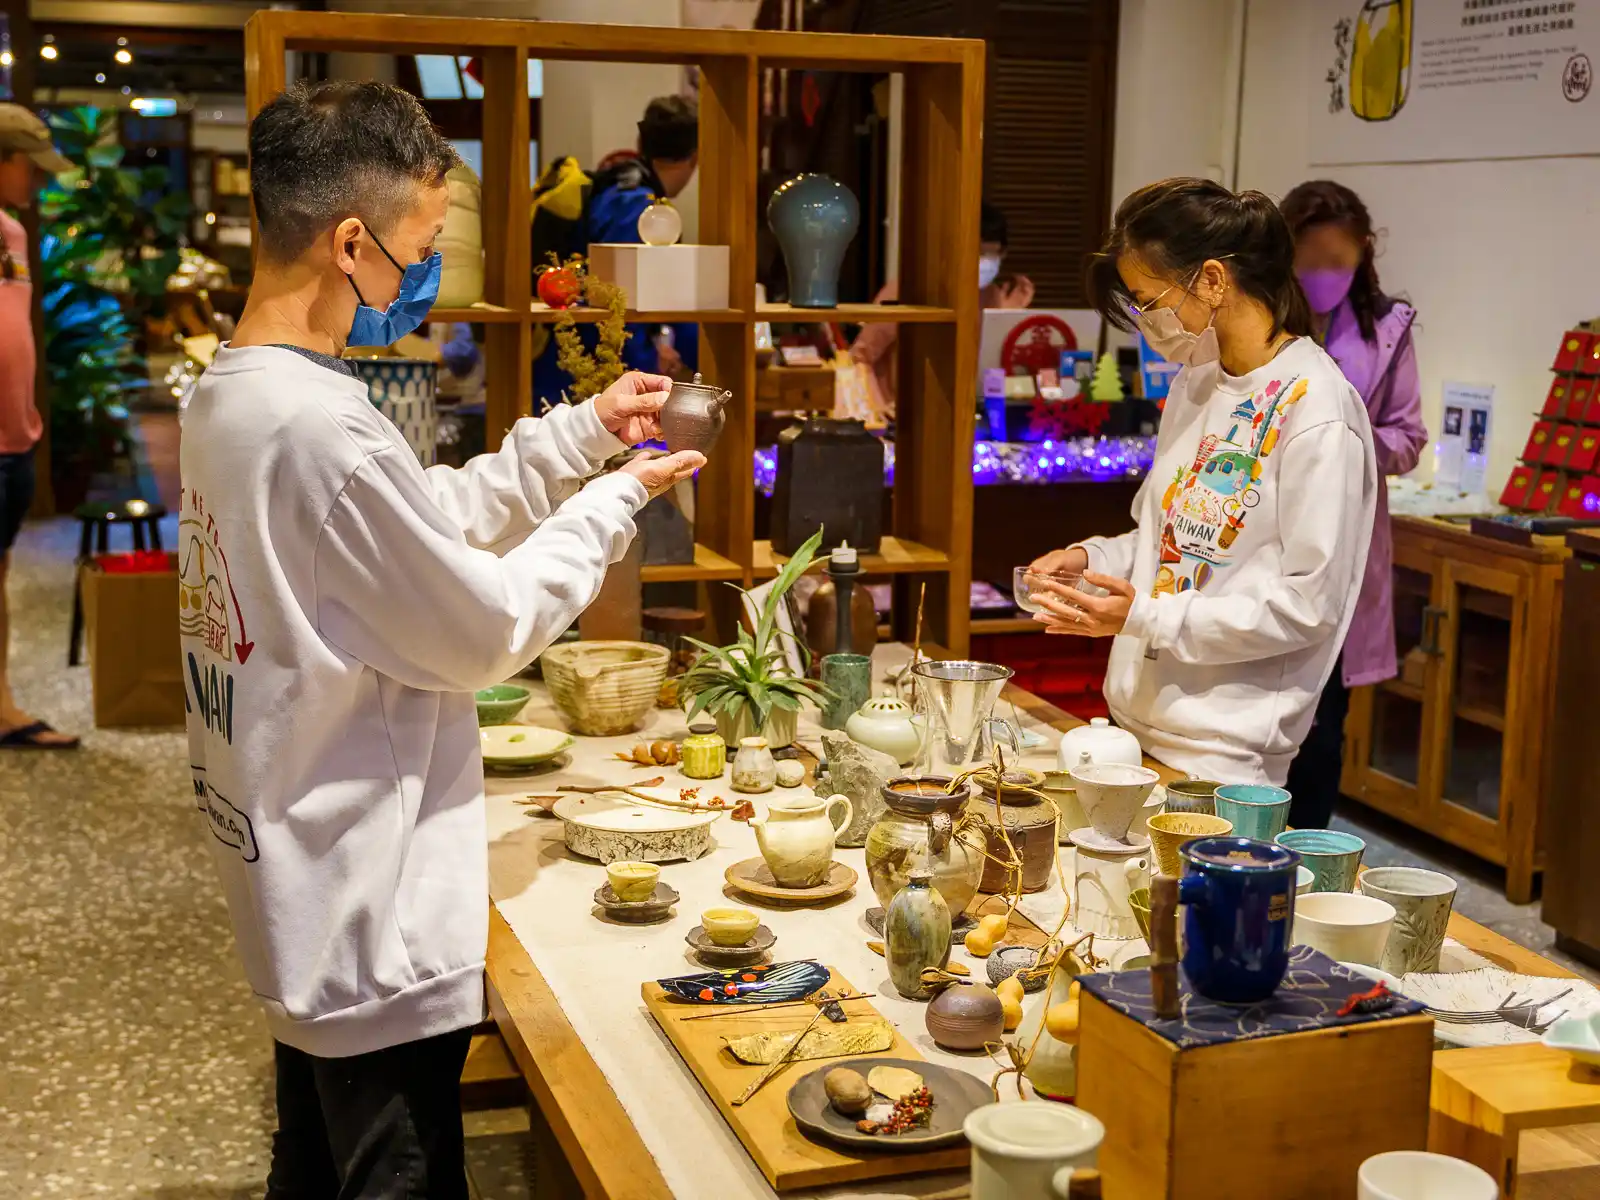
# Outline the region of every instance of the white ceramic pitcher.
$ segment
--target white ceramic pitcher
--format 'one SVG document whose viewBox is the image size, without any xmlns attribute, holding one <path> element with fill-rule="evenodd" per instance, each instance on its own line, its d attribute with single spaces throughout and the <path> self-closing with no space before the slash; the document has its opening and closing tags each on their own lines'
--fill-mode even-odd
<svg viewBox="0 0 1600 1200">
<path fill-rule="evenodd" d="M 1130 891 L 1149 885 L 1149 849 L 1137 847 L 1111 848 L 1115 845 L 1097 838 L 1092 829 L 1074 831 L 1071 838 L 1077 850 L 1072 922 L 1081 933 L 1094 933 L 1098 939 L 1125 940 L 1140 937 L 1140 931 L 1130 903 Z"/>
<path fill-rule="evenodd" d="M 836 794 L 827 799 L 804 796 L 774 800 L 768 804 L 766 815 L 751 818 L 748 823 L 755 833 L 760 851 L 778 886 L 800 888 L 817 886 L 828 880 L 837 833 L 850 824 L 854 809 L 848 797 Z M 833 820 L 832 813 L 836 806 L 842 806 L 842 819 Z"/>
</svg>

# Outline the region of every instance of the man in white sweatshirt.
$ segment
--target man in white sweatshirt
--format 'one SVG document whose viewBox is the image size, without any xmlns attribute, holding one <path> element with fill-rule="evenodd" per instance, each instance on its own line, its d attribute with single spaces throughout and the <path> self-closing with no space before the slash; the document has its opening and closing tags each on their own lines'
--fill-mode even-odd
<svg viewBox="0 0 1600 1200">
<path fill-rule="evenodd" d="M 459 469 L 423 468 L 338 355 L 348 345 L 388 345 L 421 322 L 438 287 L 439 259 L 432 249 L 448 208 L 444 176 L 457 158 L 409 94 L 374 83 L 294 87 L 265 106 L 250 127 L 252 193 L 260 230 L 256 277 L 235 337 L 204 375 L 186 411 L 181 450 L 180 615 L 194 799 L 210 833 L 243 962 L 276 1043 L 278 1124 L 268 1188 L 269 1198 L 466 1197 L 458 1084 L 472 1026 L 483 1018 L 488 879 L 481 761 L 472 691 L 520 670 L 579 615 L 634 535 L 635 511 L 704 463 L 697 453 L 638 460 L 585 484 L 607 458 L 654 434 L 668 379 L 630 374 L 600 396 L 515 425 L 499 449 Z"/>
</svg>

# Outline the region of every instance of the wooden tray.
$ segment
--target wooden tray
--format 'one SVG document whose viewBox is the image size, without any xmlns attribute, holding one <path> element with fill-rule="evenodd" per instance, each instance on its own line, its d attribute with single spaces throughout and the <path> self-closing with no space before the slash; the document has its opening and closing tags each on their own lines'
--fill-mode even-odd
<svg viewBox="0 0 1600 1200">
<path fill-rule="evenodd" d="M 748 1103 L 736 1109 L 731 1103 L 767 1068 L 739 1064 L 725 1048 L 725 1039 L 768 1029 L 800 1032 L 815 1013 L 810 1007 L 790 1007 L 763 1014 L 757 1005 L 740 1015 L 685 1022 L 682 1018 L 712 1012 L 709 1006 L 678 1002 L 652 981 L 641 988 L 645 1005 L 716 1105 L 773 1188 L 780 1192 L 816 1186 L 939 1171 L 967 1171 L 971 1155 L 967 1146 L 916 1153 L 887 1151 L 869 1156 L 855 1156 L 810 1140 L 798 1130 L 785 1104 L 790 1086 L 828 1060 L 806 1060 L 789 1064 Z M 894 1043 L 882 1056 L 921 1061 L 923 1057 L 897 1030 Z M 882 1019 L 867 1000 L 844 1001 L 845 1010 L 852 1020 Z M 853 994 L 857 989 L 836 971 L 832 972 L 829 990 Z"/>
</svg>

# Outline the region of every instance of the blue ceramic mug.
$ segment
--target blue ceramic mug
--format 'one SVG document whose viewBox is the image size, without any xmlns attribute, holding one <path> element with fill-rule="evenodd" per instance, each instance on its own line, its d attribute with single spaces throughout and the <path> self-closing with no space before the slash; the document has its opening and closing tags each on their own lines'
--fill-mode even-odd
<svg viewBox="0 0 1600 1200">
<path fill-rule="evenodd" d="M 1272 996 L 1287 970 L 1295 904 L 1295 885 L 1300 856 L 1287 847 L 1248 838 L 1214 837 L 1187 842 L 1179 851 L 1184 864 L 1179 886 L 1184 938 L 1183 970 L 1192 988 L 1205 998 L 1224 1004 L 1252 1004 Z"/>
</svg>

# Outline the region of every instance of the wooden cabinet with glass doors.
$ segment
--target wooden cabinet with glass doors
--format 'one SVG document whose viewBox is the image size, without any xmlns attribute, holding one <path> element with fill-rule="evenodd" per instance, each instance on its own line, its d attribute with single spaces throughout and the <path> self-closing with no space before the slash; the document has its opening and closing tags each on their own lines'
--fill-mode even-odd
<svg viewBox="0 0 1600 1200">
<path fill-rule="evenodd" d="M 1396 516 L 1394 527 L 1394 598 L 1399 677 L 1353 693 L 1347 729 L 1342 789 L 1346 795 L 1505 868 L 1507 898 L 1522 904 L 1532 899 L 1534 874 L 1543 867 L 1540 837 L 1547 762 L 1546 741 L 1552 709 L 1565 547 L 1560 539 L 1539 538 L 1528 547 L 1474 535 L 1464 526 L 1440 520 Z"/>
</svg>

